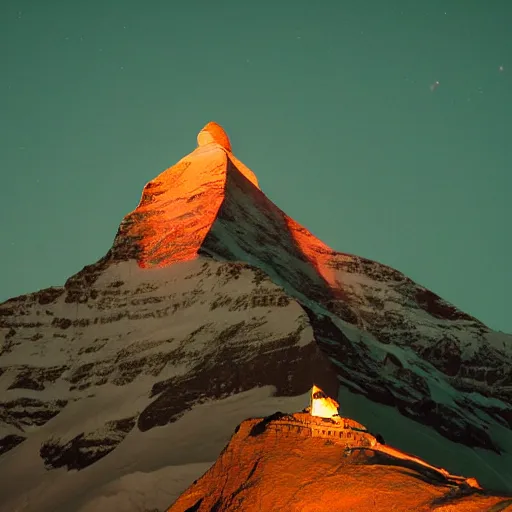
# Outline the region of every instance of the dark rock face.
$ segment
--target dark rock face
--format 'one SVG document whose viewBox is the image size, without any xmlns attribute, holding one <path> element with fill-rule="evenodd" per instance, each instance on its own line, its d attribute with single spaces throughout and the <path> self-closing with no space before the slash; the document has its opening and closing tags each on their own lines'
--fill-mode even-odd
<svg viewBox="0 0 512 512">
<path fill-rule="evenodd" d="M 21 443 L 26 439 L 25 437 L 11 434 L 0 439 L 0 455 L 4 454 L 15 447 Z"/>
<path fill-rule="evenodd" d="M 458 343 L 456 339 L 448 336 L 443 336 L 443 338 L 433 345 L 426 347 L 421 351 L 421 355 L 443 373 L 451 377 L 456 376 L 460 371 L 462 362 L 460 345 Z"/>
<path fill-rule="evenodd" d="M 135 424 L 136 418 L 132 417 L 114 421 L 108 422 L 101 431 L 85 433 L 80 434 L 66 443 L 58 439 L 50 439 L 41 446 L 40 455 L 43 460 L 47 469 L 54 469 L 66 466 L 68 470 L 81 470 L 91 465 L 113 451 L 132 429 Z"/>
<path fill-rule="evenodd" d="M 389 361 L 392 368 L 391 372 L 394 379 L 390 380 L 387 375 L 390 370 L 384 371 L 365 349 L 363 344 L 353 344 L 334 323 L 330 318 L 316 316 L 311 310 L 307 311 L 318 341 L 323 351 L 327 352 L 331 358 L 344 363 L 338 366 L 338 371 L 347 381 L 352 383 L 351 390 L 356 393 L 364 394 L 368 398 L 383 404 L 395 407 L 405 416 L 432 427 L 440 434 L 455 442 L 500 453 L 500 449 L 483 427 L 474 425 L 469 418 L 448 407 L 431 399 L 429 387 L 425 379 L 413 371 L 406 369 L 397 357 L 388 353 L 384 362 Z"/>
<path fill-rule="evenodd" d="M 66 366 L 60 366 L 44 368 L 40 368 L 31 366 L 24 366 L 26 367 L 21 367 L 12 384 L 7 389 L 11 390 L 14 389 L 28 389 L 38 391 L 45 390 L 45 383 L 55 383 L 67 368 Z"/>
<path fill-rule="evenodd" d="M 417 289 L 415 295 L 415 300 L 418 305 L 432 316 L 439 319 L 450 320 L 460 320 L 477 321 L 472 317 L 464 313 L 453 306 L 444 301 L 438 296 L 432 292 L 426 289 Z"/>
<path fill-rule="evenodd" d="M 58 414 L 67 404 L 66 400 L 43 401 L 43 400 L 27 398 L 20 398 L 15 400 L 0 403 L 0 422 L 8 424 L 20 428 L 33 425 L 42 426 Z"/>
<path fill-rule="evenodd" d="M 45 305 L 54 303 L 65 291 L 61 288 L 50 287 L 52 288 L 45 289 L 40 291 L 35 294 L 40 305 Z"/>
</svg>

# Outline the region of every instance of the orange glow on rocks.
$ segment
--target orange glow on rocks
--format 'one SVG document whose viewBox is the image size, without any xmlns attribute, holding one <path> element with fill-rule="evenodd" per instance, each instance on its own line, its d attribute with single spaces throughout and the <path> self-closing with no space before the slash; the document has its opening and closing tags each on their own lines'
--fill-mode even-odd
<svg viewBox="0 0 512 512">
<path fill-rule="evenodd" d="M 137 245 L 137 259 L 141 268 L 164 267 L 177 262 L 193 259 L 196 255 L 215 218 L 223 199 L 227 159 L 224 149 L 215 147 L 201 147 L 164 172 L 148 183 L 144 189 L 141 200 L 137 208 L 124 219 L 118 235 L 130 243 Z"/>
<path fill-rule="evenodd" d="M 315 268 L 324 280 L 330 287 L 334 298 L 340 298 L 341 292 L 340 286 L 335 277 L 335 273 L 331 262 L 335 253 L 330 247 L 314 236 L 311 232 L 289 217 L 285 216 L 290 234 L 294 238 L 295 242 L 301 251 Z"/>
<path fill-rule="evenodd" d="M 220 145 L 224 149 L 230 152 L 232 151 L 231 144 L 229 138 L 223 128 L 218 124 L 214 122 L 209 122 L 199 133 L 197 137 L 197 142 L 199 147 L 214 143 Z"/>
<path fill-rule="evenodd" d="M 136 209 L 125 217 L 121 225 L 114 246 L 119 247 L 131 246 L 127 253 L 134 254 L 141 268 L 164 267 L 175 263 L 192 259 L 196 257 L 201 245 L 216 219 L 217 213 L 225 197 L 226 177 L 229 159 L 236 163 L 237 170 L 258 189 L 257 177 L 241 162 L 232 155 L 229 138 L 221 126 L 211 121 L 199 133 L 197 139 L 198 147 L 190 154 L 149 182 L 144 188 L 140 202 Z"/>
<path fill-rule="evenodd" d="M 380 444 L 363 426 L 345 417 L 335 423 L 308 414 L 296 413 L 289 415 L 277 413 L 270 417 L 249 419 L 241 423 L 213 466 L 187 489 L 169 508 L 167 512 L 250 511 L 280 512 L 289 511 L 320 512 L 345 510 L 355 512 L 430 512 L 484 512 L 512 510 L 510 497 L 498 495 L 481 489 L 475 479 L 451 474 L 388 446 Z"/>
</svg>

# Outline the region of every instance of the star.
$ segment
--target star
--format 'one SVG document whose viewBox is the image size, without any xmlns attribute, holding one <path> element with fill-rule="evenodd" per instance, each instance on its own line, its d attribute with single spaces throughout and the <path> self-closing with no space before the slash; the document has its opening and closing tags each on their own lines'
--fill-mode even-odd
<svg viewBox="0 0 512 512">
<path fill-rule="evenodd" d="M 433 91 L 437 89 L 437 87 L 441 84 L 439 83 L 441 82 L 437 81 L 435 82 L 430 86 L 430 90 Z"/>
</svg>

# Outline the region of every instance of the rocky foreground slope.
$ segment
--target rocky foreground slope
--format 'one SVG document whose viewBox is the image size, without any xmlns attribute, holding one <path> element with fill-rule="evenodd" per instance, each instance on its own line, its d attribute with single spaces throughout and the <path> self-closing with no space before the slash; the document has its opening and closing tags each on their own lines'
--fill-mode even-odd
<svg viewBox="0 0 512 512">
<path fill-rule="evenodd" d="M 138 207 L 123 219 L 111 248 L 103 258 L 70 277 L 64 285 L 17 297 L 0 304 L 0 511 L 140 511 L 167 506 L 214 462 L 237 424 L 248 417 L 266 416 L 277 410 L 293 412 L 303 407 L 305 393 L 316 383 L 340 401 L 342 413 L 366 425 L 395 446 L 455 473 L 474 475 L 485 488 L 512 490 L 512 336 L 495 332 L 394 269 L 358 256 L 335 252 L 287 216 L 264 195 L 254 174 L 234 156 L 227 136 L 220 126 L 210 122 L 198 135 L 198 148 L 147 184 Z"/>
<path fill-rule="evenodd" d="M 169 508 L 167 512 L 235 512 L 239 511 L 292 512 L 323 512 L 341 510 L 349 512 L 412 512 L 494 512 L 512 510 L 512 496 L 499 496 L 482 490 L 475 479 L 452 475 L 440 468 L 435 468 L 421 460 L 379 442 L 359 424 L 343 417 L 339 426 L 303 413 L 288 414 L 276 413 L 270 417 L 246 420 L 236 427 L 235 433 L 213 466 L 199 479 Z"/>
</svg>

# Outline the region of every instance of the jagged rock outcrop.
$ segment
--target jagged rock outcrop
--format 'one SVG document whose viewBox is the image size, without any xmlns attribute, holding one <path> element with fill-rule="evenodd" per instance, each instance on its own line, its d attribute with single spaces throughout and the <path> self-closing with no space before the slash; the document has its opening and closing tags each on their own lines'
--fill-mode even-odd
<svg viewBox="0 0 512 512">
<path fill-rule="evenodd" d="M 69 470 L 80 470 L 85 468 L 102 458 L 115 449 L 118 444 L 122 441 L 135 425 L 135 417 L 107 422 L 103 428 L 90 433 L 82 433 L 67 442 L 60 439 L 50 439 L 41 446 L 40 455 L 47 469 L 53 469 L 65 467 Z"/>
<path fill-rule="evenodd" d="M 253 172 L 234 156 L 228 137 L 220 126 L 211 122 L 198 134 L 198 148 L 146 185 L 139 206 L 122 221 L 111 249 L 100 260 L 67 279 L 66 284 L 11 299 L 0 305 L 0 497 L 0 510 L 41 511 L 85 511 L 111 496 L 130 493 L 135 484 L 131 476 L 169 471 L 177 494 L 215 460 L 235 425 L 252 414 L 266 415 L 277 408 L 292 412 L 314 382 L 335 397 L 339 388 L 342 412 L 380 430 L 385 439 L 396 437 L 397 446 L 457 473 L 466 470 L 486 485 L 506 490 L 512 481 L 512 336 L 494 331 L 391 268 L 357 256 L 335 252 L 287 216 L 264 195 Z M 138 478 L 146 487 L 137 493 L 152 499 L 151 479 Z M 130 417 L 135 424 L 128 432 L 115 426 Z M 56 467 L 76 471 L 72 479 L 57 475 Z M 148 509 L 173 501 L 162 495 Z M 199 411 L 208 411 L 208 420 L 199 421 Z M 429 443 L 416 442 L 428 432 Z"/>
</svg>

